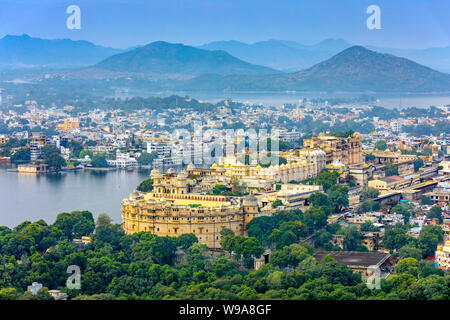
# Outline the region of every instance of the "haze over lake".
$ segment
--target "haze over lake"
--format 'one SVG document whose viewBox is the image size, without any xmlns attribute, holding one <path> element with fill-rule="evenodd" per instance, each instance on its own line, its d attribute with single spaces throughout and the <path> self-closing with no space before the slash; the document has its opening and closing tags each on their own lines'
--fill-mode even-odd
<svg viewBox="0 0 450 320">
<path fill-rule="evenodd" d="M 234 101 L 243 103 L 276 106 L 284 104 L 297 104 L 303 99 L 312 99 L 316 98 L 329 99 L 335 98 L 342 99 L 348 99 L 361 97 L 364 93 L 332 93 L 334 94 L 320 93 L 290 92 L 194 92 L 190 91 L 182 92 L 154 92 L 142 90 L 137 90 L 121 88 L 114 97 L 119 98 L 130 98 L 136 96 L 146 97 L 149 96 L 166 97 L 172 95 L 188 96 L 197 100 L 215 103 L 227 99 L 231 99 Z M 365 95 L 378 99 L 375 104 L 389 109 L 414 107 L 421 108 L 427 108 L 431 106 L 450 105 L 450 93 L 444 94 L 421 94 L 411 93 L 393 94 L 365 93 Z"/>
</svg>

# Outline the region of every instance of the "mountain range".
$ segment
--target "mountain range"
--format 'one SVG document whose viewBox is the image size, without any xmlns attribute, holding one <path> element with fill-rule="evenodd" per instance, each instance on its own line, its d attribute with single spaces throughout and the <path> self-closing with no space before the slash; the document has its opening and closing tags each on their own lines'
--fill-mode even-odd
<svg viewBox="0 0 450 320">
<path fill-rule="evenodd" d="M 91 65 L 114 54 L 121 52 L 123 50 L 100 46 L 87 41 L 75 41 L 68 39 L 62 39 L 50 40 L 31 37 L 28 35 L 24 34 L 20 36 L 7 35 L 0 40 L 0 67 L 7 68 L 70 68 Z"/>
<path fill-rule="evenodd" d="M 300 43 L 292 41 L 272 40 L 258 42 L 251 44 L 235 41 L 222 41 L 214 42 L 200 46 L 199 48 L 209 50 L 223 50 L 238 58 L 255 64 L 267 66 L 272 68 L 289 72 L 296 71 L 310 67 L 320 62 L 329 58 L 347 48 L 353 46 L 342 39 L 328 39 L 313 45 L 304 45 Z"/>
<path fill-rule="evenodd" d="M 204 75 L 184 82 L 179 86 L 187 90 L 218 90 L 241 91 L 354 91 L 365 92 L 369 91 L 376 92 L 450 92 L 450 75 L 439 72 L 406 59 L 387 54 L 379 53 L 360 46 L 353 46 L 341 52 L 329 59 L 304 70 L 292 73 L 266 75 L 240 76 L 236 75 L 223 77 L 215 75 Z"/>
<path fill-rule="evenodd" d="M 58 40 L 45 40 L 23 36 L 6 36 L 0 40 L 0 66 L 31 66 L 43 68 L 76 67 L 71 70 L 53 70 L 51 78 L 104 80 L 108 79 L 126 79 L 133 83 L 151 81 L 154 88 L 166 90 L 184 90 L 281 91 L 308 91 L 421 92 L 450 92 L 450 75 L 432 69 L 405 58 L 401 58 L 388 53 L 382 53 L 360 46 L 352 46 L 342 40 L 327 40 L 312 46 L 305 46 L 296 42 L 272 40 L 258 43 L 249 46 L 235 41 L 216 43 L 207 47 L 196 47 L 159 41 L 125 50 L 114 49 L 98 46 L 86 41 Z M 237 55 L 242 55 L 246 52 L 253 52 L 249 60 L 257 60 L 262 63 L 268 59 L 280 59 L 280 64 L 290 60 L 281 57 L 289 55 L 294 62 L 297 53 L 303 50 L 303 64 L 314 64 L 297 72 L 283 72 L 276 69 L 245 61 L 223 50 L 212 50 L 224 46 L 233 48 Z M 440 55 L 435 52 L 429 52 L 429 56 Z"/>
<path fill-rule="evenodd" d="M 331 57 L 353 45 L 341 39 L 328 39 L 313 45 L 306 45 L 293 41 L 271 40 L 258 42 L 251 44 L 235 41 L 221 41 L 204 44 L 198 48 L 210 50 L 223 50 L 242 60 L 252 63 L 262 65 L 289 72 L 297 71 L 308 68 Z M 442 72 L 450 73 L 450 47 L 421 49 L 400 49 L 384 47 L 366 46 L 369 49 L 379 52 L 389 53 L 398 56 L 404 57 Z"/>
</svg>

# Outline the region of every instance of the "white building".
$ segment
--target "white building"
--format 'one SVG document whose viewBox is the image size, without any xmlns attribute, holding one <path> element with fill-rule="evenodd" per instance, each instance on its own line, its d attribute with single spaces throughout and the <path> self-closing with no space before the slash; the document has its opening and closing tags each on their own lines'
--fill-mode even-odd
<svg viewBox="0 0 450 320">
<path fill-rule="evenodd" d="M 114 160 L 108 160 L 107 159 L 108 165 L 113 166 L 119 168 L 125 168 L 134 167 L 138 165 L 138 164 L 137 160 L 133 157 L 132 157 L 127 153 L 121 153 L 119 149 L 116 152 L 116 159 Z"/>
<path fill-rule="evenodd" d="M 158 144 L 150 142 L 148 142 L 147 145 L 147 152 L 149 153 L 156 152 L 158 155 L 158 157 L 165 157 L 170 156 L 171 152 L 171 147 L 167 145 Z"/>
<path fill-rule="evenodd" d="M 28 286 L 27 289 L 28 292 L 31 292 L 32 295 L 36 295 L 40 289 L 41 290 L 43 287 L 43 285 L 37 282 L 33 282 L 32 285 Z"/>
</svg>

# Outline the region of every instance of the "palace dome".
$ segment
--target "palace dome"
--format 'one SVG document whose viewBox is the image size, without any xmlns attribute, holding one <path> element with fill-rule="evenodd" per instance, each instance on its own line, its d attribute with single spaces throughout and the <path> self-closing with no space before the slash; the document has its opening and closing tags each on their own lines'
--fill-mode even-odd
<svg viewBox="0 0 450 320">
<path fill-rule="evenodd" d="M 155 179 L 162 178 L 163 177 L 159 170 L 158 169 L 153 169 L 151 172 L 150 177 L 151 179 Z"/>
</svg>

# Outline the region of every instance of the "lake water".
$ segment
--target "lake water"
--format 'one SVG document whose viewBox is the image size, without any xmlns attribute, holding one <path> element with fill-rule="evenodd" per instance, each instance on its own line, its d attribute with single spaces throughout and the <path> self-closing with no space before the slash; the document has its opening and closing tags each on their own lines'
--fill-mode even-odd
<svg viewBox="0 0 450 320">
<path fill-rule="evenodd" d="M 35 175 L 26 175 L 8 171 L 4 168 L 0 168 L 0 224 L 11 228 L 26 220 L 33 221 L 43 219 L 49 224 L 54 222 L 58 213 L 79 210 L 90 210 L 96 218 L 100 213 L 107 213 L 115 223 L 121 223 L 121 200 L 129 196 L 139 183 L 149 177 L 149 170 L 135 170 L 134 172 L 120 171 L 96 172 L 87 170 L 74 172 L 65 172 L 57 174 Z"/>
<path fill-rule="evenodd" d="M 215 103 L 227 99 L 231 99 L 238 102 L 263 105 L 268 106 L 278 106 L 284 104 L 298 104 L 300 100 L 304 99 L 321 98 L 325 99 L 338 98 L 355 98 L 360 97 L 363 93 L 336 93 L 292 92 L 196 92 L 173 92 L 169 91 L 161 92 L 154 92 L 150 90 L 137 90 L 122 88 L 121 94 L 115 95 L 114 97 L 123 99 L 137 96 L 141 96 L 145 97 L 150 96 L 166 97 L 171 95 L 188 96 L 197 100 Z M 401 109 L 410 107 L 425 108 L 432 106 L 450 105 L 450 93 L 429 94 L 403 93 L 399 94 L 395 93 L 390 94 L 386 93 L 367 93 L 368 96 L 374 97 L 379 100 L 374 104 L 390 109 Z"/>
</svg>

